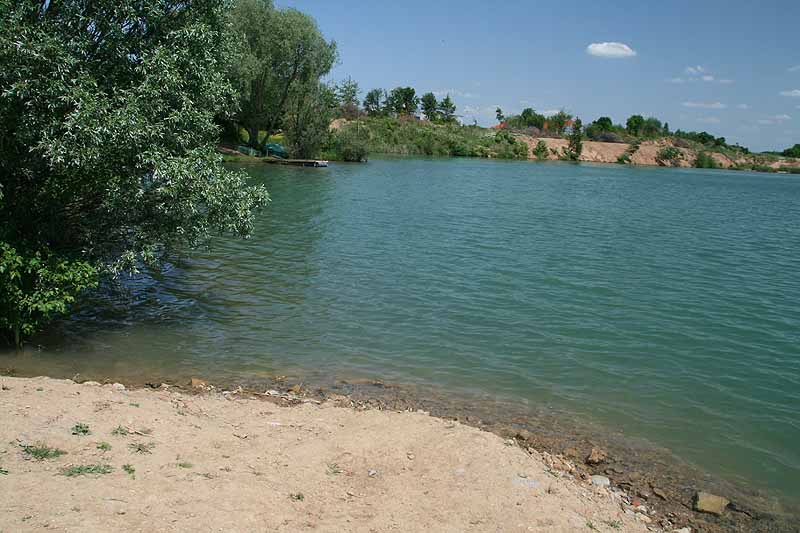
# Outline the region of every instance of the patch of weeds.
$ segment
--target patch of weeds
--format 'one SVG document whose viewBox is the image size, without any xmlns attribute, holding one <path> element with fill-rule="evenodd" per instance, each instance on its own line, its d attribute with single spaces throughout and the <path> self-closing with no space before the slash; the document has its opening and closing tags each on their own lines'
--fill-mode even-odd
<svg viewBox="0 0 800 533">
<path fill-rule="evenodd" d="M 87 475 L 93 475 L 108 474 L 112 472 L 114 468 L 109 465 L 104 465 L 93 464 L 89 465 L 75 465 L 64 468 L 61 470 L 61 474 L 68 477 L 73 477 Z"/>
<path fill-rule="evenodd" d="M 105 452 L 110 451 L 112 447 L 109 443 L 105 442 L 101 442 L 97 444 L 97 449 L 102 451 Z"/>
<path fill-rule="evenodd" d="M 590 521 L 587 521 L 586 524 L 587 528 L 591 530 L 597 530 L 596 526 Z"/>
<path fill-rule="evenodd" d="M 44 389 L 41 387 L 37 387 L 36 390 L 38 392 L 42 392 Z"/>
<path fill-rule="evenodd" d="M 304 501 L 304 497 L 303 493 L 299 492 L 297 493 L 291 493 L 289 496 L 290 499 L 294 501 L 298 501 L 300 502 Z"/>
<path fill-rule="evenodd" d="M 78 435 L 85 436 L 91 433 L 88 425 L 81 423 L 76 423 L 71 430 L 73 435 Z"/>
<path fill-rule="evenodd" d="M 130 402 L 129 405 L 130 406 L 138 408 L 140 407 L 140 403 Z"/>
<path fill-rule="evenodd" d="M 115 429 L 111 431 L 111 435 L 114 436 L 126 436 L 130 434 L 130 430 L 122 425 L 118 425 Z"/>
<path fill-rule="evenodd" d="M 66 454 L 66 451 L 55 448 L 42 444 L 35 445 L 20 445 L 24 453 L 28 456 L 37 459 L 37 460 L 52 459 L 59 457 Z"/>
<path fill-rule="evenodd" d="M 0 467 L 0 475 L 8 475 L 9 471 L 6 469 L 2 467 Z"/>
<path fill-rule="evenodd" d="M 155 446 L 155 443 L 132 443 L 127 446 L 131 449 L 132 453 L 150 454 Z"/>
<path fill-rule="evenodd" d="M 193 464 L 192 463 L 183 461 L 176 464 L 180 468 L 190 469 L 193 468 Z"/>
<path fill-rule="evenodd" d="M 332 463 L 327 465 L 327 471 L 328 475 L 336 475 L 340 474 L 344 472 L 339 466 L 339 465 L 335 463 Z"/>
<path fill-rule="evenodd" d="M 197 473 L 195 474 L 199 476 L 208 479 L 214 479 L 215 476 L 213 474 L 206 472 L 204 473 Z"/>
<path fill-rule="evenodd" d="M 621 529 L 622 525 L 620 521 L 615 520 L 607 522 L 607 525 L 611 528 L 617 530 Z"/>
<path fill-rule="evenodd" d="M 135 469 L 132 465 L 128 464 L 125 464 L 122 466 L 122 470 L 133 478 L 135 479 Z"/>
</svg>

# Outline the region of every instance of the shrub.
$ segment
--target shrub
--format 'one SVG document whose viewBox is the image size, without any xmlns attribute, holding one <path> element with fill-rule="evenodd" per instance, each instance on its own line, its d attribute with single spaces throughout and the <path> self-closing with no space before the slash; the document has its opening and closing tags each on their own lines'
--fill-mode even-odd
<svg viewBox="0 0 800 533">
<path fill-rule="evenodd" d="M 683 153 L 677 148 L 673 146 L 666 146 L 659 150 L 656 156 L 656 162 L 662 166 L 678 166 L 683 158 Z"/>
<path fill-rule="evenodd" d="M 353 162 L 361 162 L 366 160 L 369 153 L 368 142 L 366 136 L 366 132 L 361 132 L 355 127 L 349 126 L 339 129 L 333 136 L 333 151 L 342 161 Z"/>
<path fill-rule="evenodd" d="M 19 250 L 4 242 L 0 242 L 0 332 L 6 331 L 11 334 L 11 341 L 17 346 L 21 346 L 22 339 L 32 334 L 53 317 L 67 312 L 70 306 L 81 292 L 97 285 L 98 270 L 94 266 L 85 261 L 60 258 L 53 255 L 47 250 L 37 251 L 27 251 Z"/>
<path fill-rule="evenodd" d="M 617 133 L 609 131 L 604 131 L 599 133 L 595 136 L 593 140 L 600 142 L 619 143 L 626 143 L 625 139 Z"/>
<path fill-rule="evenodd" d="M 713 157 L 706 152 L 699 152 L 695 161 L 693 165 L 697 168 L 705 168 L 710 169 L 717 168 L 717 164 Z"/>
<path fill-rule="evenodd" d="M 546 142 L 540 139 L 537 143 L 533 151 L 535 156 L 539 161 L 548 159 L 549 153 L 548 148 Z"/>
</svg>

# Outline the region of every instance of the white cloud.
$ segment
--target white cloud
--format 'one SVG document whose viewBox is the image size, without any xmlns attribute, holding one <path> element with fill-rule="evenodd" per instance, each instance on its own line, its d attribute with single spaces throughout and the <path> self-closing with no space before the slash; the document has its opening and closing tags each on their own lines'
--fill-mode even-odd
<svg viewBox="0 0 800 533">
<path fill-rule="evenodd" d="M 708 124 L 718 124 L 720 123 L 720 119 L 716 117 L 702 117 L 697 119 L 698 122 Z"/>
<path fill-rule="evenodd" d="M 587 46 L 586 51 L 589 55 L 606 58 L 627 58 L 636 56 L 637 54 L 631 47 L 626 44 L 617 42 L 603 42 L 599 43 L 593 43 Z"/>
<path fill-rule="evenodd" d="M 699 81 L 710 82 L 716 82 L 722 84 L 730 84 L 734 82 L 734 80 L 726 78 L 718 79 L 705 67 L 699 65 L 694 66 L 685 67 L 684 72 L 687 78 L 680 77 L 672 78 L 670 82 L 675 83 L 679 83 Z"/>
<path fill-rule="evenodd" d="M 455 89 L 443 89 L 439 90 L 430 91 L 438 98 L 444 97 L 449 94 L 451 97 L 474 98 L 478 95 L 472 93 Z"/>
<path fill-rule="evenodd" d="M 560 109 L 550 109 L 542 111 L 541 112 L 540 114 L 544 115 L 545 117 L 549 117 L 557 114 L 562 110 Z"/>
<path fill-rule="evenodd" d="M 758 123 L 764 125 L 771 125 L 780 124 L 786 121 L 791 120 L 791 116 L 784 114 L 777 114 L 779 115 L 774 115 L 767 118 L 758 120 Z"/>
<path fill-rule="evenodd" d="M 795 72 L 800 71 L 800 65 L 795 65 L 793 66 L 788 68 L 787 71 L 790 72 Z"/>
<path fill-rule="evenodd" d="M 703 75 L 701 78 L 703 81 L 710 82 L 714 81 L 714 76 L 710 75 Z"/>
<path fill-rule="evenodd" d="M 669 80 L 670 83 L 681 84 L 685 82 L 685 81 L 683 78 L 679 77 L 674 77 Z"/>
<path fill-rule="evenodd" d="M 738 104 L 737 107 L 736 105 L 737 109 L 746 110 L 750 109 L 750 106 L 747 104 L 742 103 L 744 104 Z"/>
<path fill-rule="evenodd" d="M 728 106 L 720 102 L 705 102 L 691 101 L 687 101 L 682 104 L 685 107 L 691 108 L 714 109 L 724 109 Z"/>
<path fill-rule="evenodd" d="M 706 72 L 705 68 L 699 65 L 695 66 L 690 66 L 685 69 L 686 74 L 694 76 L 696 76 Z"/>
<path fill-rule="evenodd" d="M 795 89 L 791 90 L 781 91 L 780 94 L 781 96 L 794 97 L 800 97 L 800 89 Z"/>
</svg>

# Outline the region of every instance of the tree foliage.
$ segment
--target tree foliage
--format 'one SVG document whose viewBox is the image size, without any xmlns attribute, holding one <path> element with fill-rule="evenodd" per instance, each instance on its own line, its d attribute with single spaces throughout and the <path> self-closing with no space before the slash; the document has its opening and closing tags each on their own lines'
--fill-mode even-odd
<svg viewBox="0 0 800 533">
<path fill-rule="evenodd" d="M 632 135 L 637 136 L 641 133 L 642 128 L 644 124 L 644 117 L 640 115 L 633 115 L 627 119 L 626 124 L 626 129 L 628 133 Z"/>
<path fill-rule="evenodd" d="M 371 90 L 367 93 L 363 102 L 363 107 L 368 116 L 379 116 L 385 114 L 385 106 L 386 94 L 384 90 L 379 88 L 376 88 Z"/>
<path fill-rule="evenodd" d="M 294 9 L 275 9 L 271 0 L 238 0 L 230 15 L 231 27 L 236 40 L 238 54 L 231 58 L 230 77 L 240 95 L 239 110 L 235 120 L 249 132 L 249 145 L 261 150 L 261 144 L 268 142 L 269 136 L 283 126 L 292 95 L 306 93 L 302 86 L 307 89 L 317 84 L 322 76 L 328 73 L 337 59 L 336 42 L 327 42 L 320 32 L 313 18 Z M 265 135 L 259 137 L 259 131 L 264 131 Z"/>
<path fill-rule="evenodd" d="M 416 113 L 419 106 L 419 99 L 416 95 L 415 89 L 411 87 L 397 87 L 390 92 L 386 103 L 389 110 L 398 116 L 403 115 L 412 115 Z"/>
<path fill-rule="evenodd" d="M 428 120 L 432 121 L 436 121 L 439 116 L 439 104 L 435 96 L 432 92 L 428 92 L 422 96 L 421 100 L 421 104 L 422 110 Z"/>
<path fill-rule="evenodd" d="M 202 243 L 212 231 L 248 235 L 252 227 L 253 211 L 269 200 L 263 187 L 246 187 L 245 175 L 223 169 L 213 147 L 219 134 L 214 118 L 232 107 L 233 91 L 225 76 L 225 62 L 230 52 L 221 0 L 174 1 L 140 0 L 42 2 L 23 0 L 3 3 L 0 18 L 0 171 L 2 182 L 0 205 L 0 241 L 4 255 L 2 328 L 28 335 L 54 314 L 65 310 L 79 291 L 94 284 L 93 274 L 102 268 L 115 272 L 154 262 L 172 250 Z"/>
<path fill-rule="evenodd" d="M 576 118 L 573 124 L 568 140 L 568 146 L 565 150 L 564 154 L 566 159 L 576 161 L 581 157 L 583 147 L 582 140 L 583 136 L 582 123 L 580 119 Z"/>
<path fill-rule="evenodd" d="M 455 122 L 456 118 L 456 105 L 452 100 L 449 94 L 447 94 L 444 99 L 440 102 L 439 107 L 439 112 L 441 116 L 442 121 L 446 123 L 451 123 Z"/>
</svg>

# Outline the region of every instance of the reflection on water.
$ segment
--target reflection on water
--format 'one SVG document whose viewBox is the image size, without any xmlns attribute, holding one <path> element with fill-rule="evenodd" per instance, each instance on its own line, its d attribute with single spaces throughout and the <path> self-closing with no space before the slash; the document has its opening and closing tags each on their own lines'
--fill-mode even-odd
<svg viewBox="0 0 800 533">
<path fill-rule="evenodd" d="M 374 377 L 448 392 L 461 397 L 513 403 L 531 410 L 561 411 L 667 447 L 680 456 L 725 477 L 779 490 L 789 498 L 800 499 L 800 414 L 800 255 L 800 180 L 793 177 L 692 170 L 454 160 L 387 160 L 361 165 L 336 165 L 326 169 L 250 167 L 254 179 L 266 184 L 274 201 L 260 217 L 253 240 L 214 239 L 210 248 L 170 262 L 162 271 L 122 281 L 120 288 L 86 302 L 72 319 L 63 321 L 35 340 L 42 348 L 22 358 L 2 355 L 0 364 L 30 372 L 136 381 L 198 374 L 222 381 L 251 380 L 274 374 L 293 375 L 310 382 L 329 383 L 341 377 Z"/>
</svg>

